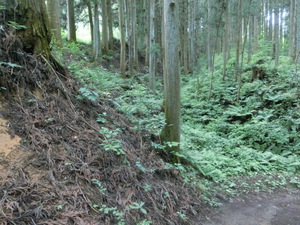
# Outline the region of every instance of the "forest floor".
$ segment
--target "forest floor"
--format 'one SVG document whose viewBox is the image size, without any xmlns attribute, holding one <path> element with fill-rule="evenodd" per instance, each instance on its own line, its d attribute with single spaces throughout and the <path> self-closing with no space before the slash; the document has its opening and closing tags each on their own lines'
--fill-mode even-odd
<svg viewBox="0 0 300 225">
<path fill-rule="evenodd" d="M 287 189 L 280 189 L 269 192 L 262 192 L 247 194 L 242 194 L 222 202 L 222 206 L 215 208 L 203 205 L 202 208 L 202 214 L 199 221 L 195 220 L 190 224 L 217 225 L 280 225 L 284 224 L 289 225 L 299 225 L 300 217 L 300 189 L 289 188 Z M 0 177 L 3 179 L 7 179 L 12 171 L 11 168 L 20 168 L 24 165 L 24 161 L 28 160 L 29 152 L 25 151 L 22 148 L 19 143 L 21 138 L 15 135 L 13 135 L 9 129 L 9 121 L 0 118 Z M 45 175 L 45 171 L 37 170 L 28 172 L 36 183 L 41 177 Z M 206 216 L 202 217 L 204 213 Z"/>
<path fill-rule="evenodd" d="M 236 190 L 236 194 L 228 200 L 220 200 L 223 205 L 215 209 L 205 202 L 200 189 L 185 182 L 177 169 L 172 168 L 168 162 L 168 158 L 162 150 L 155 148 L 152 144 L 159 141 L 157 137 L 147 131 L 134 129 L 132 122 L 114 106 L 107 93 L 100 94 L 95 97 L 91 91 L 79 92 L 79 85 L 70 74 L 61 68 L 57 71 L 55 65 L 42 57 L 36 58 L 22 51 L 22 46 L 16 38 L 0 31 L 0 58 L 1 66 L 0 93 L 0 224 L 10 224 L 25 225 L 42 224 L 55 225 L 59 224 L 90 225 L 102 224 L 143 225 L 148 224 L 157 225 L 233 225 L 237 224 L 248 225 L 300 225 L 300 191 L 292 188 L 274 190 L 270 193 L 262 192 L 241 195 L 242 190 Z"/>
</svg>

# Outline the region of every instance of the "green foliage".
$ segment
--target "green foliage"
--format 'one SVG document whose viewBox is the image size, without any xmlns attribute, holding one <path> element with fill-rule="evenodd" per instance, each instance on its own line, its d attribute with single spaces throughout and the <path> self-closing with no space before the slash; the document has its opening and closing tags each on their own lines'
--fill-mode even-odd
<svg viewBox="0 0 300 225">
<path fill-rule="evenodd" d="M 263 80 L 250 81 L 251 72 L 247 72 L 247 68 L 251 68 L 265 53 L 259 53 L 253 57 L 251 62 L 244 67 L 243 82 L 241 89 L 241 101 L 236 103 L 237 83 L 229 77 L 226 81 L 222 81 L 222 76 L 216 76 L 212 98 L 207 101 L 207 95 L 209 88 L 209 78 L 202 75 L 191 77 L 183 82 L 182 111 L 182 135 L 181 152 L 187 160 L 191 162 L 200 173 L 216 182 L 224 182 L 233 176 L 240 176 L 244 174 L 277 172 L 279 171 L 291 173 L 295 173 L 300 171 L 299 163 L 300 159 L 299 148 L 300 138 L 298 134 L 300 130 L 299 122 L 300 117 L 298 108 L 297 91 L 295 83 L 295 74 L 293 70 L 293 66 L 286 58 L 282 58 L 286 63 L 275 70 L 269 58 L 265 55 L 264 62 L 261 66 L 265 69 L 266 75 Z M 234 77 L 234 58 L 227 63 L 228 76 Z M 222 69 L 220 61 L 216 61 L 216 75 Z M 182 171 L 183 176 L 188 176 L 187 172 Z M 264 47 L 269 50 L 269 45 Z"/>
<path fill-rule="evenodd" d="M 26 29 L 27 27 L 25 25 L 21 25 L 13 21 L 8 21 L 8 26 L 9 26 L 16 30 Z"/>
<path fill-rule="evenodd" d="M 183 212 L 177 212 L 177 215 L 184 221 L 188 220 L 187 219 L 186 213 L 185 215 Z"/>
<path fill-rule="evenodd" d="M 82 87 L 79 89 L 80 95 L 75 96 L 78 98 L 76 99 L 84 100 L 82 99 L 87 99 L 91 101 L 97 101 L 98 99 L 98 93 L 94 91 L 89 90 L 86 88 Z"/>
<path fill-rule="evenodd" d="M 136 210 L 140 211 L 144 214 L 147 214 L 147 212 L 143 207 L 145 203 L 144 202 L 136 203 L 138 202 L 133 202 L 132 205 L 127 206 L 126 209 L 129 210 Z"/>
<path fill-rule="evenodd" d="M 118 222 L 117 224 L 120 225 L 125 225 L 124 213 L 118 210 L 117 207 L 108 207 L 108 206 L 104 204 L 100 207 L 98 205 L 94 204 L 93 207 L 106 215 L 112 214 L 114 218 L 116 218 Z"/>
<path fill-rule="evenodd" d="M 96 185 L 98 186 L 98 189 L 102 195 L 104 195 L 106 190 L 105 186 L 104 188 L 102 184 L 99 180 L 95 179 L 90 180 Z"/>
<path fill-rule="evenodd" d="M 116 153 L 118 155 L 125 155 L 125 153 L 122 148 L 122 143 L 118 138 L 117 140 L 117 136 L 120 132 L 120 129 L 110 130 L 108 128 L 104 127 L 103 126 L 99 132 L 101 134 L 106 138 L 101 145 L 104 149 L 106 151 L 112 151 Z"/>
<path fill-rule="evenodd" d="M 152 223 L 152 222 L 146 219 L 144 219 L 144 220 L 136 224 L 139 225 L 151 225 Z"/>
</svg>

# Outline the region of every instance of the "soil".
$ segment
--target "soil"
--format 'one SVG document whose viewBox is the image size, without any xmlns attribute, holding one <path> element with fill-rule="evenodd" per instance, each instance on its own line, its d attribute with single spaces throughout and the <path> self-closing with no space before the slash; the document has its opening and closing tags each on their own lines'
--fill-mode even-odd
<svg viewBox="0 0 300 225">
<path fill-rule="evenodd" d="M 21 138 L 17 136 L 13 136 L 7 133 L 7 126 L 9 126 L 9 125 L 8 121 L 0 117 L 0 155 L 2 155 L 6 156 L 15 148 L 19 146 L 19 141 L 20 143 Z"/>
<path fill-rule="evenodd" d="M 203 203 L 200 197 L 201 193 L 183 182 L 176 169 L 165 168 L 167 158 L 161 150 L 153 148 L 152 141 L 159 142 L 158 138 L 144 131 L 132 129 L 134 125 L 123 115 L 115 109 L 112 99 L 104 93 L 96 100 L 78 99 L 80 85 L 73 76 L 52 57 L 36 56 L 24 51 L 22 43 L 15 34 L 5 27 L 0 30 L 0 102 L 1 131 L 0 186 L 0 224 L 32 225 L 36 224 L 109 225 L 124 222 L 129 225 L 144 221 L 150 221 L 154 224 L 186 225 L 194 223 L 192 219 L 197 213 Z M 179 217 L 178 211 L 191 219 L 184 221 Z M 105 122 L 97 122 L 98 115 L 105 115 Z M 143 210 L 135 207 L 137 205 L 143 206 Z"/>
<path fill-rule="evenodd" d="M 277 190 L 270 193 L 261 192 L 256 194 L 248 195 L 244 195 L 234 199 L 230 202 L 225 202 L 220 208 L 213 210 L 207 218 L 207 221 L 203 225 L 300 225 L 300 189 L 286 189 L 284 190 Z"/>
<path fill-rule="evenodd" d="M 217 208 L 210 208 L 207 206 L 202 206 L 202 212 L 207 211 L 206 218 L 204 218 L 202 213 L 198 221 L 196 220 L 191 220 L 189 224 L 210 225 L 292 225 L 300 225 L 300 189 L 291 189 L 276 190 L 271 193 L 262 192 L 248 195 L 242 195 L 226 202 L 224 201 L 221 207 Z M 20 147 L 20 143 L 21 138 L 17 136 L 12 137 L 8 132 L 7 126 L 8 122 L 2 118 L 0 118 L 1 125 L 0 142 L 1 147 L 0 151 L 2 154 L 0 158 L 0 180 L 8 179 L 11 166 L 18 167 L 24 166 L 24 160 L 27 160 L 29 153 Z M 41 178 L 47 174 L 45 171 L 37 170 L 32 167 L 27 170 L 31 177 L 31 182 L 38 183 Z"/>
</svg>

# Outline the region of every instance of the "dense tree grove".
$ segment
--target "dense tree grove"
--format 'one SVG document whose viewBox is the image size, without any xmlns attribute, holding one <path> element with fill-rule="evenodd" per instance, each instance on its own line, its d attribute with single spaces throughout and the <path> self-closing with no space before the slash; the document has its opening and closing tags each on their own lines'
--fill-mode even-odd
<svg viewBox="0 0 300 225">
<path fill-rule="evenodd" d="M 52 0 L 50 1 L 41 1 L 36 5 L 47 3 L 51 28 L 56 41 L 57 45 L 62 46 L 60 29 L 66 29 L 68 41 L 76 41 L 76 29 L 79 24 L 89 24 L 92 43 L 92 53 L 91 61 L 95 62 L 105 56 L 111 55 L 115 49 L 115 45 L 117 42 L 120 56 L 120 70 L 123 78 L 130 77 L 141 70 L 140 65 L 149 66 L 149 87 L 154 91 L 156 75 L 162 68 L 165 78 L 171 76 L 172 80 L 164 79 L 165 91 L 165 103 L 180 101 L 177 95 L 170 92 L 180 93 L 179 77 L 177 71 L 181 67 L 181 74 L 186 75 L 200 71 L 204 64 L 210 72 L 210 85 L 208 98 L 212 97 L 215 75 L 215 61 L 216 55 L 223 55 L 223 61 L 222 77 L 224 81 L 233 78 L 237 83 L 238 92 L 235 100 L 239 103 L 243 68 L 245 61 L 250 62 L 253 55 L 260 50 L 260 43 L 264 41 L 272 46 L 269 54 L 274 61 L 274 68 L 278 68 L 280 55 L 289 55 L 295 62 L 299 61 L 300 41 L 300 3 L 296 0 L 251 0 L 247 1 L 239 0 L 183 0 L 173 1 L 155 0 L 147 1 L 125 0 L 68 0 L 64 1 Z M 165 20 L 167 11 L 166 7 L 172 7 L 176 4 L 176 9 L 172 13 L 178 20 L 178 24 L 168 27 Z M 43 44 L 38 38 L 33 51 L 40 52 Z M 260 79 L 260 72 L 254 68 L 251 80 Z M 229 62 L 234 64 L 234 73 L 228 73 L 227 66 Z M 175 33 L 174 29 L 178 29 L 178 37 L 168 35 Z M 7 9 L 12 9 L 16 6 L 12 2 Z M 168 107 L 166 107 L 166 121 L 168 121 Z M 177 142 L 179 137 L 168 141 Z M 18 0 L 20 6 L 26 1 Z M 170 111 L 179 110 L 178 106 Z M 16 22 L 22 24 L 22 18 Z M 41 29 L 48 29 L 47 25 Z M 234 63 L 229 59 L 234 58 Z M 118 35 L 114 34 L 117 29 Z M 38 21 L 33 21 L 38 25 Z M 1 4 L 7 5 L 7 2 Z"/>
</svg>

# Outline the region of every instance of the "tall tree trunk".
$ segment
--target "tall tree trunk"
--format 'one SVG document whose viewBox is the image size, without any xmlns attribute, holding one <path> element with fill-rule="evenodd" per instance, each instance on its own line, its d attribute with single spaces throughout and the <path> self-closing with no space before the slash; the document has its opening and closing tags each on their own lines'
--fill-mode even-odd
<svg viewBox="0 0 300 225">
<path fill-rule="evenodd" d="M 93 52 L 92 61 L 96 61 L 101 55 L 101 47 L 100 34 L 100 30 L 99 25 L 100 27 L 99 16 L 99 7 L 98 0 L 94 0 L 94 27 L 93 36 L 94 34 L 93 43 Z"/>
<path fill-rule="evenodd" d="M 268 40 L 271 41 L 272 41 L 273 37 L 273 18 L 274 20 L 273 15 L 273 8 L 274 8 L 271 0 L 269 2 L 269 12 L 268 10 L 269 16 L 269 35 Z"/>
<path fill-rule="evenodd" d="M 265 16 L 264 25 L 264 36 L 265 40 L 268 40 L 269 34 L 269 28 L 270 30 L 269 25 L 268 15 L 269 11 L 269 0 L 265 0 L 264 11 L 264 18 Z"/>
<path fill-rule="evenodd" d="M 238 5 L 237 26 L 237 33 L 236 38 L 237 36 L 236 44 L 237 42 L 236 53 L 235 71 L 235 80 L 238 80 L 241 71 L 240 70 L 240 49 L 242 41 L 242 11 L 241 13 L 242 7 L 242 0 L 238 0 Z"/>
<path fill-rule="evenodd" d="M 296 34 L 295 30 L 295 26 L 296 20 L 295 22 L 296 12 L 295 14 L 296 7 L 295 9 L 296 0 L 290 0 L 290 5 L 289 12 L 290 10 L 289 17 L 289 56 L 293 58 L 295 58 L 295 34 Z"/>
<path fill-rule="evenodd" d="M 126 77 L 125 73 L 126 69 L 126 40 L 125 36 L 126 36 L 125 32 L 124 15 L 124 0 L 118 0 L 119 4 L 119 22 L 120 34 L 121 38 L 120 39 L 121 45 L 120 62 L 120 68 L 122 77 L 124 78 Z"/>
<path fill-rule="evenodd" d="M 260 25 L 260 20 L 258 16 L 254 16 L 253 27 L 253 37 L 254 41 L 253 46 L 253 51 L 254 55 L 258 50 L 258 46 L 259 42 L 260 30 L 262 30 L 257 28 L 259 28 L 261 24 Z"/>
<path fill-rule="evenodd" d="M 285 47 L 284 46 L 284 28 L 283 30 L 284 22 L 283 12 L 284 8 L 282 6 L 278 6 L 279 8 L 279 45 L 283 46 L 281 48 Z"/>
<path fill-rule="evenodd" d="M 189 3 L 189 14 L 188 12 L 189 18 L 188 26 L 189 42 L 189 52 L 188 59 L 189 57 L 188 64 L 188 72 L 193 74 L 194 73 L 195 61 L 195 10 L 196 10 L 195 6 L 195 2 L 194 0 L 190 0 Z"/>
<path fill-rule="evenodd" d="M 49 12 L 51 29 L 53 30 L 56 43 L 59 47 L 61 47 L 63 46 L 62 42 L 61 29 L 60 23 L 61 25 L 60 19 L 61 21 L 60 9 L 60 5 L 59 0 L 48 0 Z"/>
<path fill-rule="evenodd" d="M 274 30 L 273 47 L 273 57 L 275 60 L 275 68 L 277 68 L 279 63 L 279 5 L 278 0 L 275 0 L 274 5 Z"/>
<path fill-rule="evenodd" d="M 134 42 L 133 51 L 134 52 L 133 59 L 135 61 L 133 61 L 135 69 L 138 70 L 139 70 L 138 50 L 137 35 L 137 7 L 136 0 L 131 0 L 132 2 L 132 26 L 133 44 Z"/>
<path fill-rule="evenodd" d="M 295 62 L 296 64 L 300 64 L 300 4 L 298 0 L 295 4 L 295 16 L 296 14 L 295 21 L 295 32 L 296 36 L 295 41 Z"/>
<path fill-rule="evenodd" d="M 230 26 L 229 13 L 230 2 L 228 0 L 227 2 L 225 14 L 225 22 L 223 34 L 223 46 L 222 44 L 223 50 L 222 49 L 223 55 L 223 75 L 222 79 L 225 80 L 226 74 L 226 65 L 228 61 L 228 51 L 231 51 L 228 49 L 229 39 L 229 30 Z"/>
<path fill-rule="evenodd" d="M 207 65 L 209 70 L 211 70 L 212 64 L 212 31 L 212 23 L 211 6 L 211 0 L 207 1 L 207 34 Z"/>
<path fill-rule="evenodd" d="M 128 56 L 128 60 L 129 76 L 133 76 L 134 74 L 134 47 L 135 41 L 134 43 L 133 19 L 133 15 L 132 0 L 126 0 L 126 14 L 127 22 L 126 20 L 127 25 L 126 27 L 128 39 L 128 49 L 129 47 Z"/>
<path fill-rule="evenodd" d="M 150 3 L 153 1 L 143 1 L 143 6 L 145 13 L 144 21 L 145 21 L 144 33 L 145 33 L 144 39 L 146 44 L 145 49 L 145 66 L 149 66 L 150 42 L 150 36 L 149 38 L 150 30 L 150 13 L 151 15 Z M 154 2 L 154 8 L 155 6 L 155 0 L 153 0 Z M 155 7 L 154 10 L 155 12 Z M 154 27 L 155 29 L 155 24 Z M 155 20 L 155 17 L 154 18 Z M 155 34 L 155 31 L 154 32 Z"/>
<path fill-rule="evenodd" d="M 155 32 L 155 1 L 153 0 L 149 2 L 150 13 L 149 22 L 149 36 L 150 40 L 149 51 L 149 86 L 151 90 L 154 90 L 155 88 L 155 75 L 156 63 L 156 59 Z"/>
<path fill-rule="evenodd" d="M 108 44 L 108 26 L 107 9 L 107 0 L 103 0 L 101 1 L 102 7 L 102 15 L 101 13 L 102 21 L 102 45 L 103 53 L 104 55 L 108 55 L 109 51 Z"/>
<path fill-rule="evenodd" d="M 108 24 L 108 43 L 109 49 L 113 50 L 112 49 L 114 48 L 114 44 L 113 27 L 113 22 L 112 11 L 112 7 L 111 0 L 107 0 L 107 12 L 108 22 L 107 20 Z"/>
<path fill-rule="evenodd" d="M 86 3 L 88 9 L 89 25 L 90 25 L 91 37 L 92 43 L 93 41 L 94 36 L 93 34 L 94 28 L 93 17 L 91 3 L 89 0 L 87 0 Z"/>
<path fill-rule="evenodd" d="M 67 17 L 68 37 L 68 41 L 73 42 L 71 41 L 76 41 L 76 31 L 75 22 L 74 5 L 74 0 L 67 0 Z"/>
<path fill-rule="evenodd" d="M 249 34 L 248 49 L 248 62 L 252 61 L 251 60 L 252 55 L 253 51 L 253 41 L 254 25 L 254 16 L 250 16 L 249 19 Z"/>
<path fill-rule="evenodd" d="M 178 47 L 179 39 L 179 7 L 178 0 L 164 0 L 164 16 L 163 20 L 164 26 L 164 33 L 163 37 L 164 49 L 164 83 L 165 105 L 165 115 L 166 123 L 161 134 L 161 137 L 164 143 L 170 144 L 167 149 L 174 153 L 179 151 L 180 135 L 180 79 L 179 56 L 179 45 Z M 179 162 L 178 156 L 173 155 L 173 160 Z"/>
</svg>

